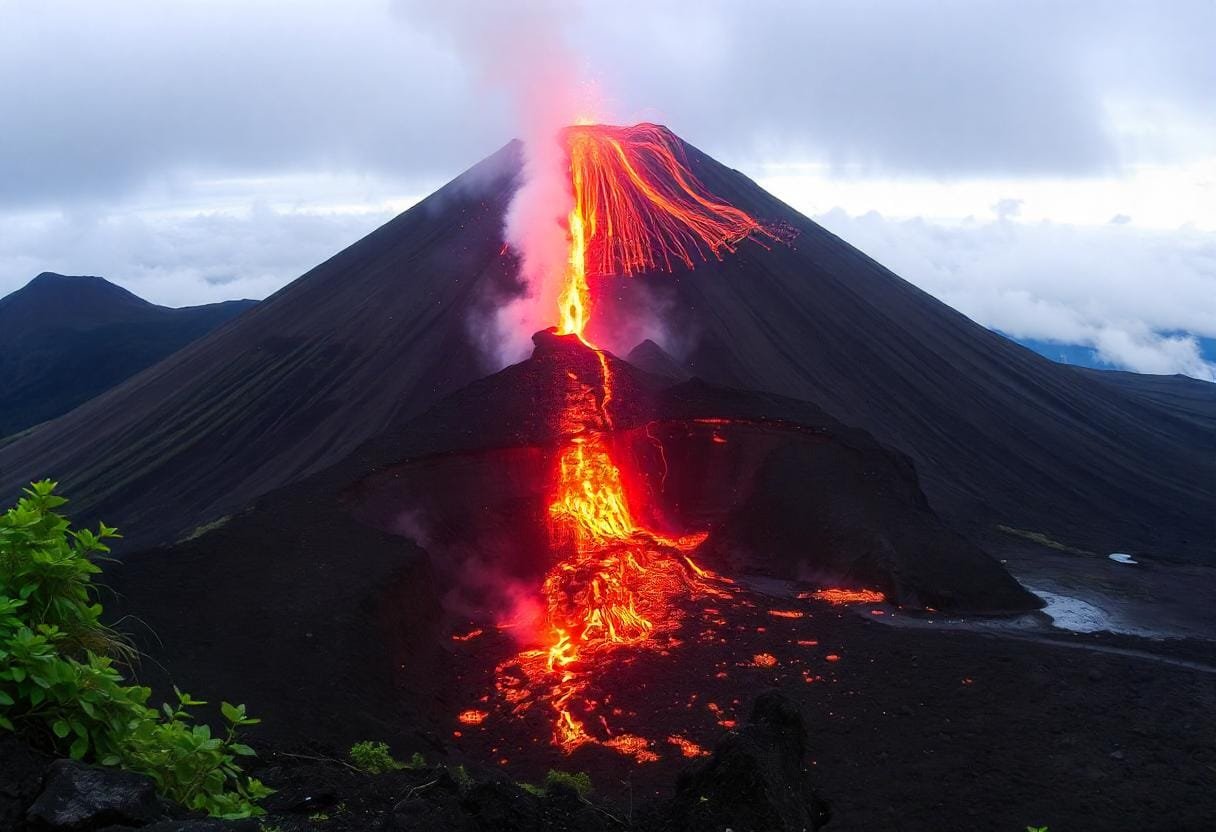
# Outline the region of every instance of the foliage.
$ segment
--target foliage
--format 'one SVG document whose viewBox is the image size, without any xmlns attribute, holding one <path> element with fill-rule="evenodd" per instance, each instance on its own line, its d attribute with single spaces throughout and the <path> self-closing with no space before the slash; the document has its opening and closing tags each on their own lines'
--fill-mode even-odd
<svg viewBox="0 0 1216 832">
<path fill-rule="evenodd" d="M 593 790 L 592 782 L 589 775 L 585 772 L 571 773 L 552 769 L 547 772 L 543 785 L 538 786 L 534 784 L 521 782 L 515 785 L 534 795 L 542 798 L 558 787 L 566 787 L 576 792 L 580 798 L 586 800 Z"/>
<path fill-rule="evenodd" d="M 92 578 L 101 571 L 94 561 L 109 552 L 105 541 L 118 536 L 115 529 L 101 524 L 96 532 L 71 529 L 69 522 L 55 511 L 67 501 L 54 493 L 55 483 L 42 480 L 24 491 L 26 496 L 0 518 L 0 728 L 18 730 L 79 760 L 90 760 L 142 773 L 153 779 L 162 795 L 187 807 L 221 817 L 245 817 L 261 813 L 255 802 L 271 791 L 242 772 L 236 758 L 255 754 L 251 748 L 237 741 L 237 729 L 258 722 L 246 715 L 244 707 L 223 703 L 221 710 L 227 726 L 223 735 L 215 738 L 206 724 L 196 724 L 191 709 L 204 704 L 177 690 L 177 707 L 166 704 L 160 712 L 148 706 L 150 688 L 127 684 L 115 661 L 132 657 L 132 649 L 100 621 L 102 610 Z"/>
<path fill-rule="evenodd" d="M 362 741 L 352 746 L 349 751 L 349 757 L 354 765 L 365 772 L 371 774 L 379 774 L 402 769 L 408 766 L 393 758 L 386 743 L 370 741 Z"/>
<path fill-rule="evenodd" d="M 564 786 L 574 790 L 582 798 L 587 798 L 594 789 L 589 775 L 585 772 L 571 773 L 552 769 L 547 772 L 544 785 L 547 791 L 551 790 L 556 786 Z"/>
</svg>

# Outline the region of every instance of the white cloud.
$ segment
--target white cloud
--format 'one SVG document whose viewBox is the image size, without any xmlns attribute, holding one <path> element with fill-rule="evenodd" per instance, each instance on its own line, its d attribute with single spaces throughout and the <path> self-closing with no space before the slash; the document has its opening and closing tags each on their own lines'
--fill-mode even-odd
<svg viewBox="0 0 1216 832">
<path fill-rule="evenodd" d="M 982 324 L 1017 337 L 1094 347 L 1101 359 L 1116 366 L 1147 373 L 1178 373 L 1216 381 L 1216 364 L 1203 360 L 1194 336 L 1216 337 L 1216 240 L 1210 234 L 1187 228 L 1166 231 L 1122 225 L 1085 226 L 1047 222 L 1026 223 L 1004 219 L 951 224 L 918 218 L 892 221 L 873 211 L 856 217 L 838 209 L 815 218 L 825 226 L 905 278 Z"/>
</svg>

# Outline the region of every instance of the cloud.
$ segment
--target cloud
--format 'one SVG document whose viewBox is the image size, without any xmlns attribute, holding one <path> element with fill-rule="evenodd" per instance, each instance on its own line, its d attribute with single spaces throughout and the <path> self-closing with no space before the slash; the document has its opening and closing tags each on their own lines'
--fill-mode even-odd
<svg viewBox="0 0 1216 832">
<path fill-rule="evenodd" d="M 418 180 L 449 171 L 500 146 L 512 133 L 510 85 L 488 92 L 485 81 L 503 73 L 504 61 L 468 62 L 467 40 L 437 32 L 437 17 L 474 36 L 487 56 L 515 54 L 541 30 L 559 31 L 581 74 L 597 83 L 620 117 L 664 120 L 691 141 L 732 163 L 792 156 L 889 173 L 958 177 L 999 173 L 1092 175 L 1140 161 L 1167 162 L 1210 150 L 1216 137 L 1212 103 L 1216 77 L 1207 34 L 1216 29 L 1216 3 L 1178 0 L 1164 13 L 1148 4 L 1102 0 L 1068 3 L 969 0 L 795 4 L 781 2 L 669 4 L 623 0 L 611 4 L 539 2 L 501 4 L 448 0 L 437 13 L 433 4 L 354 0 L 341 6 L 310 0 L 287 4 L 254 4 L 228 0 L 193 3 L 12 0 L 0 6 L 0 182 L 0 207 L 122 198 L 152 184 L 181 182 L 208 175 L 343 170 Z M 543 76 L 531 82 L 531 97 L 539 102 L 554 91 Z"/>
<path fill-rule="evenodd" d="M 237 298 L 263 298 L 391 218 L 393 211 L 370 211 L 365 213 L 317 214 L 281 211 L 259 201 L 242 211 L 161 217 L 118 212 L 94 211 L 47 215 L 5 224 L 7 232 L 0 237 L 0 276 L 14 276 L 11 281 L 0 278 L 0 295 L 16 289 L 40 271 L 101 275 L 154 302 L 177 307 Z"/>
<path fill-rule="evenodd" d="M 1150 373 L 1179 373 L 1216 381 L 1216 364 L 1203 359 L 1195 336 L 1216 337 L 1216 240 L 1208 233 L 1185 228 L 1170 231 L 1141 229 L 1126 225 L 1079 226 L 1047 222 L 1023 223 L 1004 219 L 948 225 L 922 219 L 892 220 L 872 212 L 855 217 L 837 209 L 816 217 L 819 222 L 911 282 L 983 325 L 1017 337 L 1093 347 L 1101 359 L 1115 366 Z"/>
</svg>

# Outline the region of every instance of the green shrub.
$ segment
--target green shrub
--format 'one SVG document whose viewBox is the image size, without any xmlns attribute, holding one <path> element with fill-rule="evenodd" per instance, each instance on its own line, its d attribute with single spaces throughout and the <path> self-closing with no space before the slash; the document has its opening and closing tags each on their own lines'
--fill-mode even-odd
<svg viewBox="0 0 1216 832">
<path fill-rule="evenodd" d="M 349 756 L 353 764 L 363 771 L 372 774 L 379 774 L 402 769 L 408 767 L 392 757 L 386 742 L 362 741 L 352 746 L 349 751 Z"/>
<path fill-rule="evenodd" d="M 236 759 L 255 752 L 237 741 L 237 729 L 258 722 L 246 716 L 244 707 L 223 703 L 221 710 L 227 726 L 222 736 L 214 737 L 206 724 L 196 724 L 191 709 L 204 704 L 177 690 L 177 707 L 165 704 L 161 712 L 147 706 L 150 688 L 127 684 L 114 659 L 130 660 L 133 650 L 99 620 L 102 612 L 91 577 L 101 571 L 94 561 L 110 551 L 104 541 L 118 536 L 114 529 L 101 524 L 97 532 L 71 529 L 69 522 L 55 511 L 67 501 L 54 493 L 55 483 L 42 480 L 24 491 L 26 496 L 0 518 L 0 728 L 23 733 L 78 760 L 89 760 L 146 774 L 153 779 L 162 795 L 187 807 L 221 817 L 245 817 L 261 813 L 255 801 L 271 792 L 256 779 L 244 775 Z"/>
<path fill-rule="evenodd" d="M 594 789 L 589 775 L 584 772 L 572 773 L 550 769 L 547 774 L 542 786 L 529 783 L 520 782 L 516 785 L 533 795 L 543 797 L 550 793 L 556 787 L 563 786 L 575 791 L 580 798 L 586 799 Z"/>
<path fill-rule="evenodd" d="M 546 791 L 552 790 L 556 786 L 561 785 L 572 789 L 582 798 L 587 798 L 594 789 L 589 775 L 584 772 L 572 773 L 550 769 L 547 774 L 544 783 Z"/>
</svg>

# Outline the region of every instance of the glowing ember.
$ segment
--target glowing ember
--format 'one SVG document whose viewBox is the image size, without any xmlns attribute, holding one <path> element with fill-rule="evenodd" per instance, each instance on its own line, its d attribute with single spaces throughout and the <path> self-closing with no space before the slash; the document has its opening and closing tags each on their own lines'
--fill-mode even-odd
<svg viewBox="0 0 1216 832">
<path fill-rule="evenodd" d="M 755 654 L 752 662 L 754 666 L 769 668 L 774 667 L 778 664 L 778 660 L 771 654 L 765 653 Z"/>
<path fill-rule="evenodd" d="M 667 737 L 667 742 L 678 747 L 682 755 L 687 758 L 693 758 L 709 756 L 709 752 L 696 743 L 686 738 L 674 735 Z"/>
<path fill-rule="evenodd" d="M 862 589 L 844 589 L 835 588 L 831 589 L 823 589 L 810 593 L 800 593 L 798 598 L 812 598 L 834 604 L 865 603 L 882 603 L 885 599 L 884 594 L 877 591 Z"/>
<path fill-rule="evenodd" d="M 803 612 L 794 610 L 769 610 L 768 614 L 775 617 L 790 619 L 796 619 L 803 618 L 805 614 Z"/>
<path fill-rule="evenodd" d="M 676 599 L 726 595 L 729 582 L 698 566 L 691 556 L 706 534 L 671 536 L 642 526 L 631 512 L 622 474 L 611 453 L 613 379 L 608 357 L 585 336 L 593 305 L 587 276 L 637 273 L 721 256 L 746 238 L 773 236 L 748 215 L 714 198 L 688 169 L 678 142 L 662 129 L 649 124 L 626 128 L 584 124 L 565 131 L 575 205 L 568 218 L 569 255 L 558 305 L 557 334 L 577 337 L 598 359 L 598 376 L 591 381 L 569 372 L 570 392 L 558 422 L 570 437 L 558 455 L 548 516 L 551 545 L 558 558 L 542 584 L 550 640 L 545 648 L 526 651 L 498 667 L 496 687 L 517 714 L 543 700 L 553 711 L 555 744 L 568 753 L 586 743 L 598 743 L 644 763 L 659 759 L 647 738 L 613 733 L 597 702 L 587 697 L 589 671 L 612 652 L 626 646 L 668 648 L 678 643 L 671 637 L 681 615 Z M 670 738 L 686 757 L 705 753 L 689 741 Z"/>
<path fill-rule="evenodd" d="M 466 642 L 476 638 L 483 634 L 483 630 L 479 628 L 463 634 L 454 634 L 451 636 L 452 640 L 460 642 Z"/>
<path fill-rule="evenodd" d="M 469 709 L 461 712 L 457 717 L 460 722 L 467 725 L 480 725 L 489 715 L 487 712 L 473 709 Z"/>
</svg>

